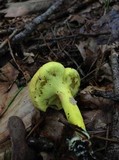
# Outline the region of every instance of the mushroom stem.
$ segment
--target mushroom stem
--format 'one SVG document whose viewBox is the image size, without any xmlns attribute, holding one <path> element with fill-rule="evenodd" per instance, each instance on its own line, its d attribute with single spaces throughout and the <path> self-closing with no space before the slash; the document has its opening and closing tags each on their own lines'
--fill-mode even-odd
<svg viewBox="0 0 119 160">
<path fill-rule="evenodd" d="M 86 131 L 86 128 L 84 123 L 83 118 L 79 109 L 74 98 L 73 97 L 69 89 L 64 89 L 64 90 L 63 92 L 63 88 L 61 88 L 61 91 L 57 94 L 60 100 L 64 111 L 67 119 L 69 123 L 76 125 Z"/>
</svg>

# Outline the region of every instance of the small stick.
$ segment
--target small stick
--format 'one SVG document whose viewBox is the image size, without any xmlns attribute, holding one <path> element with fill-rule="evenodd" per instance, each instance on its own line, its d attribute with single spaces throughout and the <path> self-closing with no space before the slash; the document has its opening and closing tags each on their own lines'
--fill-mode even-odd
<svg viewBox="0 0 119 160">
<path fill-rule="evenodd" d="M 11 40 L 18 31 L 16 28 L 11 35 L 0 44 L 0 49 L 2 49 L 8 42 L 8 40 Z"/>
<path fill-rule="evenodd" d="M 111 66 L 113 74 L 113 80 L 114 88 L 114 92 L 115 96 L 118 96 L 119 98 L 119 68 L 118 57 L 119 55 L 114 51 L 116 50 L 112 50 L 112 52 L 110 58 Z"/>
<path fill-rule="evenodd" d="M 98 90 L 94 90 L 93 92 L 92 90 L 92 94 L 96 96 L 105 98 L 110 99 L 115 101 L 119 100 L 119 97 L 115 97 L 113 90 L 105 91 Z"/>
<path fill-rule="evenodd" d="M 9 39 L 7 42 L 8 44 L 11 56 L 13 59 L 15 63 L 18 68 L 18 69 L 24 76 L 24 73 L 17 62 L 14 56 L 11 46 Z"/>
<path fill-rule="evenodd" d="M 113 139 L 115 138 L 111 139 L 113 138 L 109 138 L 98 136 L 93 136 L 90 138 L 94 138 L 106 141 L 110 142 L 117 143 L 119 144 L 119 140 L 115 139 L 117 138 Z"/>
<path fill-rule="evenodd" d="M 110 58 L 111 65 L 113 76 L 113 77 L 114 93 L 115 97 L 119 97 L 119 69 L 118 58 L 118 54 L 114 51 L 116 50 L 112 50 L 112 52 Z M 117 103 L 113 106 L 112 119 L 112 123 L 111 136 L 113 139 L 116 138 L 118 142 L 119 140 L 119 107 Z M 115 143 L 111 143 L 108 148 L 107 152 L 107 156 L 106 159 L 111 160 L 115 160 L 119 159 L 119 144 Z"/>
<path fill-rule="evenodd" d="M 105 98 L 111 99 L 115 101 L 119 101 L 119 65 L 118 58 L 119 56 L 114 49 L 113 49 L 111 53 L 110 60 L 111 67 L 113 75 L 113 86 L 114 90 L 107 91 L 103 91 L 95 90 L 94 89 L 93 94 L 97 96 L 101 96 Z"/>
<path fill-rule="evenodd" d="M 11 43 L 13 43 L 13 44 L 21 42 L 23 40 L 28 36 L 36 29 L 38 25 L 42 23 L 50 17 L 50 15 L 54 13 L 54 11 L 56 11 L 63 2 L 65 0 L 57 0 L 50 8 L 45 11 L 47 12 L 45 12 L 39 16 L 34 19 L 33 20 L 32 22 L 26 25 L 24 30 L 19 33 L 13 38 L 13 37 L 17 32 L 18 30 L 16 29 L 9 37 L 9 38 L 4 41 L 0 46 L 0 56 L 4 55 L 7 49 L 6 48 L 2 48 L 7 44 L 8 39 L 12 39 Z"/>
<path fill-rule="evenodd" d="M 54 11 L 56 11 L 63 2 L 65 0 L 58 0 L 48 9 L 47 10 L 47 11 L 42 14 L 34 19 L 33 20 L 32 22 L 26 25 L 24 30 L 17 34 L 13 39 L 14 44 L 16 41 L 17 43 L 21 41 L 28 36 L 36 29 L 38 25 L 42 23 L 47 19 L 48 19 L 50 15 L 54 13 Z"/>
</svg>

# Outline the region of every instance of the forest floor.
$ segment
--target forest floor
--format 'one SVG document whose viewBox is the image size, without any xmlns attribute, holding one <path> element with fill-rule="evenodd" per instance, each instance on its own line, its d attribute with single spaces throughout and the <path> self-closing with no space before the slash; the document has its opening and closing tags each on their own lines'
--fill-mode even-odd
<svg viewBox="0 0 119 160">
<path fill-rule="evenodd" d="M 16 1 L 8 0 L 0 0 L 0 70 L 0 144 L 0 160 L 10 160 L 11 154 L 13 158 L 13 160 L 35 159 L 32 156 L 35 152 L 40 160 L 75 160 L 79 159 L 85 160 L 92 159 L 103 160 L 101 159 L 115 160 L 119 159 L 119 92 L 119 84 L 118 80 L 119 74 L 119 21 L 119 3 L 115 0 L 86 0 L 82 1 L 72 0 L 43 0 Z M 91 147 L 95 157 L 85 156 L 79 157 L 74 153 L 70 152 L 67 147 L 67 139 L 74 133 L 75 129 L 70 126 L 66 120 L 63 110 L 57 111 L 50 108 L 44 114 L 34 108 L 30 100 L 28 90 L 28 83 L 39 68 L 44 64 L 52 61 L 59 62 L 65 66 L 63 67 L 70 67 L 77 70 L 81 78 L 81 83 L 79 91 L 75 98 L 84 119 L 87 131 L 90 136 Z M 13 130 L 11 131 L 8 122 L 10 117 L 17 116 L 20 118 L 17 127 L 19 132 Z M 11 132 L 17 134 L 17 142 L 12 142 L 12 149 L 11 146 Z M 19 148 L 25 148 L 25 153 L 20 150 Z M 24 122 L 26 131 L 21 123 Z M 18 148 L 13 146 L 18 144 Z M 25 131 L 25 139 L 23 137 Z M 16 154 L 16 157 L 12 155 Z"/>
</svg>

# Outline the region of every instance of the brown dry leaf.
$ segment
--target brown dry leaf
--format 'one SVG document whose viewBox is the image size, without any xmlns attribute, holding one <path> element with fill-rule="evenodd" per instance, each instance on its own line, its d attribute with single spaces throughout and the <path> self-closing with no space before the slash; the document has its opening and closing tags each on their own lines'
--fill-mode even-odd
<svg viewBox="0 0 119 160">
<path fill-rule="evenodd" d="M 83 59 L 84 62 L 86 59 L 86 55 L 85 48 L 86 42 L 85 41 L 81 41 L 78 45 L 77 43 L 76 46 L 80 53 Z"/>
<path fill-rule="evenodd" d="M 8 9 L 2 10 L 1 9 L 1 13 L 6 13 L 5 17 L 16 17 L 26 15 L 32 13 L 40 12 L 45 10 L 52 4 L 53 0 L 28 0 L 30 1 L 20 2 L 12 3 L 8 3 L 8 7 L 9 5 Z"/>
<path fill-rule="evenodd" d="M 4 75 L 5 76 L 8 78 L 6 79 L 10 81 L 10 82 L 15 80 L 15 79 L 17 76 L 19 72 L 9 63 L 8 62 L 5 66 L 0 69 L 1 71 Z"/>
<path fill-rule="evenodd" d="M 107 81 L 113 82 L 112 81 L 112 73 L 110 65 L 108 63 L 104 63 L 100 68 L 99 72 L 98 73 L 98 81 L 100 82 L 104 80 L 105 78 L 106 80 Z"/>
<path fill-rule="evenodd" d="M 1 74 L 2 72 L 8 81 L 0 81 L 0 109 L 1 113 L 6 107 L 7 109 L 5 113 L 4 113 L 0 119 L 0 144 L 1 146 L 1 142 L 7 141 L 6 140 L 9 134 L 7 128 L 7 124 L 9 117 L 13 116 L 14 115 L 19 116 L 24 122 L 27 129 L 31 126 L 32 117 L 34 114 L 35 110 L 30 101 L 28 93 L 28 87 L 23 88 L 19 93 L 14 100 L 12 99 L 15 97 L 16 93 L 18 93 L 19 90 L 16 84 L 14 83 L 11 87 L 9 91 L 8 90 L 9 87 L 16 79 L 19 72 L 9 63 L 8 63 L 2 68 L 1 69 Z M 8 106 L 11 102 L 11 104 L 8 108 Z M 13 100 L 13 103 L 12 101 Z"/>
<path fill-rule="evenodd" d="M 9 135 L 7 127 L 7 123 L 9 118 L 10 117 L 14 115 L 20 117 L 23 121 L 26 127 L 26 129 L 30 129 L 28 128 L 31 127 L 32 122 L 32 118 L 36 110 L 35 109 L 30 101 L 29 95 L 28 92 L 28 87 L 24 87 L 21 91 L 17 96 L 8 109 L 4 114 L 0 120 L 0 127 L 1 125 L 0 132 L 0 143 L 4 142 L 8 136 Z"/>
<path fill-rule="evenodd" d="M 87 72 L 91 70 L 92 68 L 93 67 L 94 67 L 98 57 L 98 52 L 99 54 L 98 50 L 99 48 L 95 42 L 94 39 L 91 38 L 86 41 L 82 41 L 78 44 L 76 44 L 76 46 L 78 49 L 83 59 L 84 63 L 82 64 L 83 70 Z"/>
<path fill-rule="evenodd" d="M 77 14 L 73 15 L 71 15 L 68 19 L 69 23 L 72 23 L 73 25 L 73 23 L 78 25 L 79 26 L 83 26 L 81 25 L 85 24 L 86 18 Z"/>
<path fill-rule="evenodd" d="M 2 68 L 1 69 L 1 74 L 2 74 L 4 75 L 3 79 L 3 81 L 1 76 L 0 83 L 0 98 L 1 96 L 0 101 L 0 113 L 1 113 L 3 109 L 7 106 L 10 100 L 17 90 L 18 89 L 16 85 L 17 84 L 13 84 L 9 92 L 7 92 L 7 91 L 9 87 L 14 81 L 18 75 L 19 72 L 9 63 L 8 63 Z M 5 76 L 6 80 L 4 83 L 5 78 L 4 80 L 4 78 Z"/>
<path fill-rule="evenodd" d="M 78 49 L 84 61 L 86 61 L 87 58 L 88 60 L 89 56 L 97 56 L 99 48 L 99 47 L 93 38 L 90 38 L 85 41 L 82 41 L 78 44 L 76 46 Z M 91 53 L 92 51 L 92 55 L 85 51 L 90 50 Z"/>
<path fill-rule="evenodd" d="M 114 102 L 108 99 L 106 99 L 102 97 L 96 97 L 91 95 L 91 92 L 96 89 L 99 90 L 105 90 L 103 86 L 102 88 L 100 87 L 101 88 L 90 86 L 87 87 L 80 92 L 80 102 L 81 106 L 88 108 L 92 108 L 92 109 L 96 108 L 104 110 L 110 110 L 110 109 L 112 106 Z"/>
<path fill-rule="evenodd" d="M 34 54 L 32 53 L 24 52 L 25 60 L 26 63 L 30 64 L 34 63 Z"/>
<path fill-rule="evenodd" d="M 64 120 L 63 114 L 62 114 L 58 111 L 51 110 L 50 112 L 47 112 L 47 116 L 44 123 L 42 130 L 40 134 L 42 136 L 50 139 L 56 143 L 61 141 L 61 140 L 63 133 L 64 126 L 60 121 L 59 123 L 60 118 L 62 121 L 62 119 Z"/>
<path fill-rule="evenodd" d="M 101 110 L 93 110 L 91 111 L 90 111 L 83 113 L 83 115 L 85 119 L 85 123 L 88 130 L 93 131 L 98 131 L 105 130 L 107 126 L 111 121 L 111 113 L 110 111 L 106 112 L 105 112 Z"/>
</svg>

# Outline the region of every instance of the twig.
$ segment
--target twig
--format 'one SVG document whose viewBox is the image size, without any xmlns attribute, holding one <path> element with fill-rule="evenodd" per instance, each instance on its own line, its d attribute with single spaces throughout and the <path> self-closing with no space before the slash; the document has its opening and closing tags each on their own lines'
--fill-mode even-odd
<svg viewBox="0 0 119 160">
<path fill-rule="evenodd" d="M 27 83 L 27 80 L 24 72 L 19 65 L 16 60 L 13 53 L 10 42 L 8 39 L 8 44 L 10 52 L 11 55 L 18 69 L 23 75 L 26 80 Z"/>
<path fill-rule="evenodd" d="M 112 50 L 112 52 L 110 58 L 111 66 L 113 74 L 113 78 L 114 90 L 114 95 L 119 97 L 119 68 L 118 55 L 115 51 L 116 50 Z"/>
<path fill-rule="evenodd" d="M 31 130 L 26 137 L 27 140 L 33 132 L 38 128 L 41 123 L 42 120 L 41 120 L 38 122 L 37 123 Z"/>
<path fill-rule="evenodd" d="M 117 102 L 113 107 L 112 116 L 112 122 L 111 135 L 112 139 L 116 139 L 116 142 L 112 143 L 109 145 L 108 146 L 107 152 L 106 155 L 105 160 L 115 160 L 119 159 L 119 144 L 115 143 L 118 142 L 119 142 L 119 107 Z M 113 50 L 112 51 L 110 58 L 111 67 L 113 75 L 113 83 L 114 91 L 108 91 L 104 92 L 96 91 L 95 91 L 94 95 L 97 92 L 98 97 L 99 96 L 102 96 L 106 98 L 109 98 L 114 100 L 119 101 L 119 60 L 118 62 L 119 55 L 115 52 L 117 51 Z"/>
<path fill-rule="evenodd" d="M 11 34 L 14 30 L 14 28 L 7 28 L 9 29 L 4 29 L 0 30 L 0 36 L 3 37 L 1 36 L 6 35 Z"/>
<path fill-rule="evenodd" d="M 0 44 L 0 49 L 2 49 L 8 42 L 9 39 L 10 41 L 13 37 L 18 31 L 16 28 L 11 35 Z"/>
<path fill-rule="evenodd" d="M 10 101 L 9 103 L 0 114 L 0 120 L 4 114 L 12 104 L 13 103 L 15 99 L 21 91 L 23 88 L 22 86 L 21 88 L 19 88 L 15 95 L 13 97 Z M 1 141 L 0 143 L 2 143 Z"/>
<path fill-rule="evenodd" d="M 50 18 L 49 22 L 53 20 L 61 19 L 63 16 L 63 18 L 67 17 L 71 14 L 78 12 L 84 9 L 93 3 L 94 3 L 98 0 L 87 0 L 81 1 L 73 0 L 75 1 L 70 1 L 70 8 L 66 9 L 59 13 Z M 66 0 L 65 0 L 65 4 L 66 2 Z"/>
<path fill-rule="evenodd" d="M 118 58 L 119 56 L 113 48 L 110 58 L 110 62 L 113 75 L 113 86 L 114 90 L 106 91 L 104 91 L 94 90 L 92 93 L 97 96 L 101 96 L 105 98 L 111 99 L 115 101 L 119 101 L 119 63 Z"/>
<path fill-rule="evenodd" d="M 17 41 L 17 43 L 21 41 L 32 33 L 40 23 L 44 22 L 47 18 L 48 19 L 49 16 L 55 12 L 53 11 L 56 11 L 63 2 L 65 0 L 58 0 L 48 9 L 47 10 L 47 11 L 42 14 L 34 19 L 33 20 L 32 22 L 26 25 L 24 30 L 16 35 L 13 39 L 13 42 L 16 43 Z"/>
<path fill-rule="evenodd" d="M 103 151 L 104 149 L 105 151 L 105 147 L 103 147 L 96 149 L 94 152 L 94 153 Z"/>
<path fill-rule="evenodd" d="M 97 1 L 98 0 L 90 0 L 86 1 L 80 1 L 77 3 L 72 7 L 68 9 L 69 14 L 70 13 L 74 13 L 85 8 L 91 4 Z"/>
<path fill-rule="evenodd" d="M 112 143 L 111 141 L 109 145 L 108 143 L 108 146 L 106 154 L 105 160 L 115 160 L 119 159 L 119 144 L 117 142 L 119 142 L 119 109 L 117 105 L 115 105 L 113 109 L 112 116 L 112 124 L 111 135 L 112 139 L 117 139 L 115 140 L 117 141 Z"/>
<path fill-rule="evenodd" d="M 68 39 L 75 38 L 80 38 L 80 36 L 91 37 L 96 37 L 102 35 L 109 35 L 110 33 L 111 32 L 106 32 L 92 33 L 85 33 L 87 32 L 81 33 L 80 32 L 77 34 L 71 35 L 59 37 L 54 38 L 50 40 L 49 38 L 49 41 L 55 41 Z"/>
<path fill-rule="evenodd" d="M 38 25 L 42 23 L 50 17 L 50 15 L 54 13 L 54 11 L 56 11 L 63 2 L 65 0 L 58 0 L 48 9 L 47 10 L 47 11 L 42 14 L 34 19 L 33 20 L 32 22 L 26 25 L 24 30 L 19 33 L 13 38 L 14 34 L 15 35 L 18 30 L 16 30 L 11 34 L 9 38 L 4 41 L 0 46 L 0 56 L 4 55 L 6 53 L 7 49 L 6 48 L 2 48 L 7 44 L 8 39 L 11 39 L 12 38 L 11 44 L 12 42 L 13 44 L 21 42 L 23 40 L 28 36 L 36 29 Z"/>
<path fill-rule="evenodd" d="M 112 138 L 114 139 L 104 137 L 98 136 L 93 136 L 90 138 L 94 138 L 106 141 L 115 143 L 119 143 L 119 140 L 115 138 L 116 139 Z"/>
<path fill-rule="evenodd" d="M 65 49 L 64 52 L 75 65 L 76 65 L 78 71 L 80 68 L 80 66 L 78 64 L 71 56 Z"/>
<path fill-rule="evenodd" d="M 48 46 L 55 45 L 57 45 L 55 44 L 59 41 L 63 41 L 63 40 L 67 41 L 65 40 L 69 41 L 69 39 L 81 39 L 83 37 L 96 37 L 102 35 L 108 35 L 111 33 L 109 32 L 92 33 L 89 33 L 83 32 L 85 33 L 80 33 L 72 35 L 64 36 L 57 37 L 50 39 L 49 38 L 45 39 L 45 43 L 44 43 L 40 45 L 35 45 L 35 47 L 32 47 L 32 46 L 29 48 L 29 52 L 31 52 L 35 50 L 38 50 L 44 47 L 48 47 L 49 48 Z M 44 39 L 40 38 L 35 38 L 35 40 L 41 41 Z"/>
<path fill-rule="evenodd" d="M 101 97 L 110 99 L 116 101 L 119 99 L 115 97 L 113 90 L 111 91 L 103 91 L 99 90 L 95 90 L 91 92 L 93 93 L 90 94 L 92 94 L 99 97 L 100 96 Z"/>
<path fill-rule="evenodd" d="M 119 101 L 119 68 L 118 59 L 118 55 L 113 49 L 110 57 L 111 66 L 113 75 L 114 94 L 116 98 L 117 96 Z M 119 108 L 118 104 L 116 104 L 113 106 L 112 119 L 112 127 L 111 134 L 112 138 L 116 138 L 118 142 L 119 140 Z M 111 160 L 115 160 L 119 159 L 119 144 L 116 143 L 112 144 L 114 143 L 110 144 L 108 148 L 107 155 L 106 159 Z"/>
<path fill-rule="evenodd" d="M 6 93 L 8 93 L 11 89 L 16 81 L 16 78 L 9 86 L 5 92 Z"/>
<path fill-rule="evenodd" d="M 58 42 L 56 41 L 68 40 L 73 38 L 77 39 L 81 39 L 83 35 L 83 37 L 96 37 L 102 35 L 108 35 L 111 33 L 109 32 L 102 32 L 98 33 L 80 33 L 72 35 L 65 36 L 57 37 L 50 39 L 46 39 L 47 44 L 46 43 L 39 45 L 38 44 L 35 50 L 37 50 L 43 47 L 46 47 L 48 45 L 51 46 L 49 45 L 54 45 Z M 5 43 L 2 48 L 0 48 L 0 57 L 4 54 L 6 54 L 4 53 L 8 50 L 4 48 L 3 47 L 4 47 L 6 43 Z M 12 41 L 12 44 L 16 43 L 18 43 L 19 40 L 18 38 L 18 41 L 13 39 L 14 41 L 14 43 Z M 36 40 L 43 40 L 38 38 L 39 39 L 37 39 L 36 37 Z M 19 34 L 22 33 L 21 31 Z M 6 39 L 5 41 L 7 41 Z"/>
</svg>

